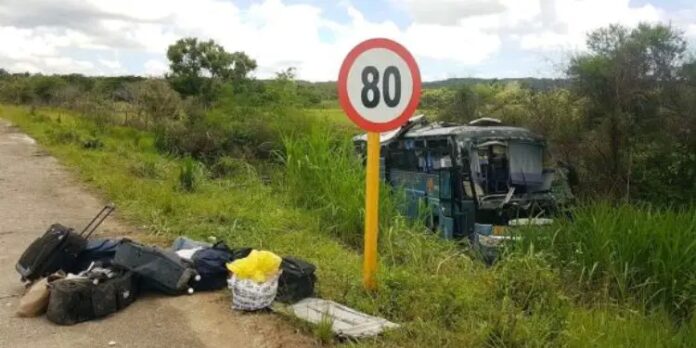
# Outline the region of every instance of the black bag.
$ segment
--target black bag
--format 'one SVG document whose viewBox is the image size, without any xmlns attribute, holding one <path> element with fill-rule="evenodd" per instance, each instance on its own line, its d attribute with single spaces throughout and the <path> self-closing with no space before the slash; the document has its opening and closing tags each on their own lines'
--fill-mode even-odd
<svg viewBox="0 0 696 348">
<path fill-rule="evenodd" d="M 254 248 L 246 247 L 241 247 L 243 248 L 233 249 L 232 252 L 232 261 L 243 258 L 245 258 L 250 254 L 253 249 Z"/>
<path fill-rule="evenodd" d="M 193 283 L 193 288 L 198 291 L 218 290 L 225 287 L 227 283 L 228 270 L 226 264 L 240 258 L 246 257 L 251 252 L 252 248 L 244 248 L 232 250 L 223 242 L 219 242 L 211 247 L 203 248 L 195 252 L 192 257 L 192 261 L 197 272 L 201 279 L 197 282 Z"/>
<path fill-rule="evenodd" d="M 44 235 L 35 240 L 24 252 L 17 263 L 15 267 L 23 280 L 35 280 L 41 277 L 47 276 L 59 270 L 66 270 L 72 268 L 79 254 L 85 247 L 89 237 L 111 212 L 115 209 L 113 205 L 107 205 L 98 213 L 82 231 L 78 234 L 72 229 L 56 223 L 50 226 Z"/>
<path fill-rule="evenodd" d="M 110 277 L 87 273 L 84 277 L 71 279 L 63 279 L 55 281 L 50 284 L 50 295 L 47 313 L 47 318 L 54 323 L 62 325 L 71 325 L 81 322 L 103 317 L 121 310 L 134 302 L 137 296 L 137 280 L 134 274 L 129 271 L 112 268 L 114 275 Z"/>
<path fill-rule="evenodd" d="M 133 272 L 139 276 L 141 285 L 145 289 L 150 289 L 173 295 L 180 294 L 188 290 L 193 291 L 189 284 L 193 282 L 197 277 L 196 271 L 193 269 L 193 265 L 179 257 L 174 251 L 153 247 L 143 245 L 124 239 L 117 248 L 113 264 L 123 267 Z"/>
<path fill-rule="evenodd" d="M 102 266 L 110 266 L 115 256 L 116 250 L 121 241 L 120 239 L 94 239 L 87 241 L 86 246 L 82 252 L 80 252 L 75 263 L 71 268 L 66 270 L 67 272 L 76 274 L 87 269 L 93 262 L 101 263 Z"/>
<path fill-rule="evenodd" d="M 316 278 L 315 273 L 316 267 L 312 264 L 298 258 L 290 257 L 283 257 L 281 264 L 281 268 L 282 272 L 279 278 L 278 285 L 278 291 L 275 300 L 286 303 L 294 303 L 300 300 L 313 295 Z"/>
</svg>

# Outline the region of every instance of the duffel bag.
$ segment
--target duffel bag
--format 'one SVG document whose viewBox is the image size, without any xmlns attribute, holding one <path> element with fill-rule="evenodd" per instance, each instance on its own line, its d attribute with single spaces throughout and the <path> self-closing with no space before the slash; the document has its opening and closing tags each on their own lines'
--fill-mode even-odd
<svg viewBox="0 0 696 348">
<path fill-rule="evenodd" d="M 60 279 L 49 284 L 50 296 L 46 315 L 49 320 L 60 325 L 72 325 L 77 323 L 107 316 L 128 306 L 136 299 L 137 291 L 137 280 L 132 272 L 123 270 L 114 270 L 111 278 L 88 274 L 69 279 Z"/>
<path fill-rule="evenodd" d="M 281 272 L 278 282 L 278 290 L 276 300 L 285 303 L 294 303 L 300 300 L 313 295 L 316 279 L 315 271 L 316 269 L 315 265 L 301 259 L 293 257 L 284 257 L 280 266 Z"/>
</svg>

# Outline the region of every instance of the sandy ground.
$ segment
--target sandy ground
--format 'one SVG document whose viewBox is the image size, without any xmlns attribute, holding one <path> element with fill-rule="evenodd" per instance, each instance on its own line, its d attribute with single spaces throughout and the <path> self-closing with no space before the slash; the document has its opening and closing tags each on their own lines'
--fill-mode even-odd
<svg viewBox="0 0 696 348">
<path fill-rule="evenodd" d="M 312 339 L 301 334 L 286 321 L 271 314 L 240 314 L 229 309 L 230 301 L 227 292 L 197 293 L 191 296 L 167 297 L 156 295 L 144 296 L 129 307 L 104 319 L 68 326 L 59 326 L 51 323 L 45 317 L 31 318 L 18 318 L 15 313 L 23 287 L 14 268 L 15 263 L 28 244 L 43 233 L 50 224 L 57 222 L 70 226 L 81 227 L 106 203 L 89 191 L 55 160 L 40 149 L 33 139 L 23 134 L 0 118 L 0 347 L 108 347 L 113 340 L 116 347 L 303 347 L 316 345 Z M 102 236 L 128 236 L 133 239 L 138 239 L 138 232 L 120 220 L 117 213 L 105 222 L 96 234 Z"/>
</svg>

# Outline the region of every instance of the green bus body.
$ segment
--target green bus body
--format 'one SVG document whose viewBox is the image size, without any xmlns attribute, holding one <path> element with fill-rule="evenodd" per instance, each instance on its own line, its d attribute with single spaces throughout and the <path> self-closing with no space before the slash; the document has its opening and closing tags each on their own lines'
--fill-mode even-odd
<svg viewBox="0 0 696 348">
<path fill-rule="evenodd" d="M 429 124 L 420 115 L 401 128 L 381 135 L 381 174 L 384 181 L 403 190 L 406 196 L 404 214 L 413 219 L 423 219 L 433 230 L 437 230 L 446 239 L 473 238 L 475 224 L 506 225 L 511 219 L 544 216 L 555 213 L 557 204 L 550 190 L 554 171 L 543 168 L 543 158 L 546 147 L 544 139 L 524 128 L 503 126 L 496 120 L 482 118 L 467 125 Z M 364 149 L 365 135 L 354 138 L 357 147 Z"/>
</svg>

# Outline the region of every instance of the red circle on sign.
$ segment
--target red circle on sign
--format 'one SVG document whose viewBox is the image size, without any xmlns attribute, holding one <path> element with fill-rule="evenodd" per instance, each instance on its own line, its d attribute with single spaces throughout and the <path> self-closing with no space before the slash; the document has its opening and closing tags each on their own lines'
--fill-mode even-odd
<svg viewBox="0 0 696 348">
<path fill-rule="evenodd" d="M 384 132 L 397 128 L 407 122 L 418 106 L 421 92 L 421 79 L 419 70 L 416 61 L 407 49 L 400 44 L 392 40 L 383 38 L 376 38 L 364 41 L 359 44 L 350 51 L 344 60 L 341 66 L 338 79 L 338 93 L 340 104 L 350 119 L 364 130 L 372 132 Z M 372 122 L 364 118 L 352 105 L 349 98 L 347 88 L 347 80 L 350 69 L 357 58 L 363 53 L 373 48 L 381 48 L 389 50 L 395 53 L 406 62 L 411 74 L 413 85 L 412 92 L 410 99 L 406 107 L 400 115 L 390 121 L 383 123 L 378 123 Z"/>
</svg>

